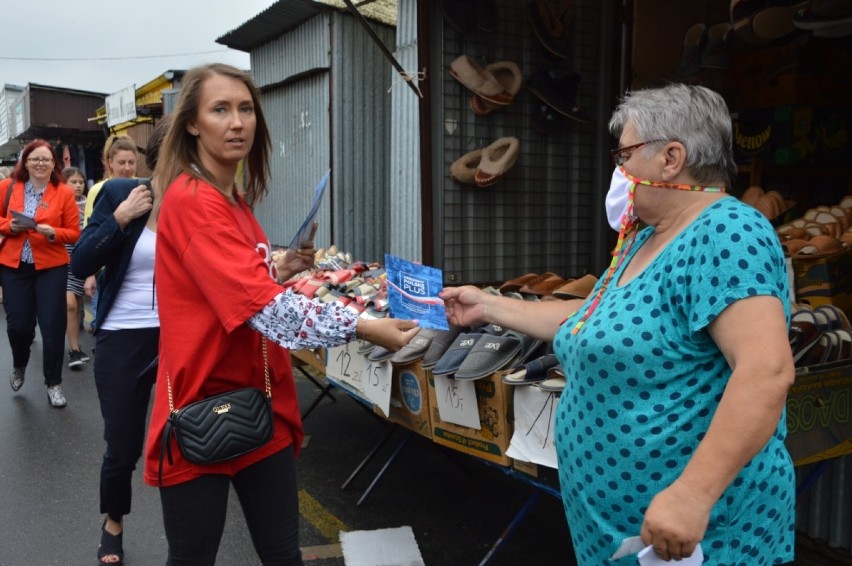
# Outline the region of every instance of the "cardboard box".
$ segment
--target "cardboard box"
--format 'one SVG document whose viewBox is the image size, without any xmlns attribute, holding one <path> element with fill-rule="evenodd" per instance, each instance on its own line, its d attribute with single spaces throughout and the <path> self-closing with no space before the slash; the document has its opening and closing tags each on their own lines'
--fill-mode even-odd
<svg viewBox="0 0 852 566">
<path fill-rule="evenodd" d="M 326 351 L 322 348 L 312 350 L 290 350 L 291 362 L 294 365 L 302 365 L 310 367 L 324 374 L 326 370 Z"/>
<path fill-rule="evenodd" d="M 852 310 L 852 248 L 831 255 L 812 259 L 793 258 L 793 264 L 796 298 L 797 302 L 807 303 L 814 307 L 825 304 L 832 304 L 844 311 L 848 317 Z"/>
<path fill-rule="evenodd" d="M 848 360 L 798 369 L 795 383 L 790 389 L 786 403 L 788 436 L 785 444 L 797 466 L 846 455 L 852 453 L 852 363 Z"/>
<path fill-rule="evenodd" d="M 506 455 L 512 432 L 511 387 L 503 383 L 499 375 L 494 375 L 474 381 L 474 385 L 481 426 L 480 430 L 442 421 L 439 414 L 435 382 L 431 372 L 427 372 L 432 437 L 434 442 L 501 465 L 508 466 L 511 459 Z"/>
<path fill-rule="evenodd" d="M 432 438 L 428 389 L 428 378 L 419 361 L 413 364 L 394 368 L 393 372 L 390 405 L 390 415 L 385 415 L 380 408 L 375 408 L 376 413 L 389 420 L 428 438 Z"/>
</svg>

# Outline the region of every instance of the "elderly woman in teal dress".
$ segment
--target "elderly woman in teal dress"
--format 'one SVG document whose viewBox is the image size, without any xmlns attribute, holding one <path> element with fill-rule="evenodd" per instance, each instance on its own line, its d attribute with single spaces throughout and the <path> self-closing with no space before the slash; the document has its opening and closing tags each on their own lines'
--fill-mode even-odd
<svg viewBox="0 0 852 566">
<path fill-rule="evenodd" d="M 458 325 L 494 322 L 552 342 L 568 381 L 558 404 L 555 433 L 562 499 L 579 564 L 605 564 L 626 537 L 638 536 L 665 561 L 691 556 L 700 542 L 706 565 L 755 565 L 783 564 L 793 560 L 795 487 L 792 461 L 785 447 L 785 398 L 795 374 L 787 333 L 790 313 L 788 282 L 783 254 L 773 228 L 759 212 L 724 193 L 734 175 L 730 116 L 722 97 L 702 86 L 673 85 L 628 93 L 611 117 L 610 130 L 620 143 L 613 153 L 616 166 L 606 201 L 608 221 L 620 234 L 612 262 L 587 301 L 531 303 L 492 295 L 470 286 L 444 289 L 449 321 Z"/>
</svg>

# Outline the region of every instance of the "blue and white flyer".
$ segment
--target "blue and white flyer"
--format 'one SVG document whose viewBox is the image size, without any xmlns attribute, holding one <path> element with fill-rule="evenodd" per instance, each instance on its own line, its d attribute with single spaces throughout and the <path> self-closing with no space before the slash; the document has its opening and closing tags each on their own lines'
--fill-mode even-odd
<svg viewBox="0 0 852 566">
<path fill-rule="evenodd" d="M 436 268 L 418 264 L 387 254 L 385 260 L 389 306 L 389 310 L 394 318 L 419 320 L 420 327 L 447 331 L 448 327 L 444 302 L 438 295 L 443 286 L 443 272 Z"/>
</svg>

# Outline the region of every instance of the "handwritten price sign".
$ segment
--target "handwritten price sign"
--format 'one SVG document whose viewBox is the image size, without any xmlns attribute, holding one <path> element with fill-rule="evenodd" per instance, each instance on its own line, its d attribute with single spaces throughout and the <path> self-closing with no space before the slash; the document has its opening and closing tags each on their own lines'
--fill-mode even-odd
<svg viewBox="0 0 852 566">
<path fill-rule="evenodd" d="M 443 421 L 480 430 L 481 426 L 473 381 L 467 380 L 458 380 L 445 376 L 434 376 L 439 415 Z"/>
<path fill-rule="evenodd" d="M 326 373 L 331 377 L 350 386 L 380 408 L 381 408 L 385 415 L 389 415 L 391 391 L 392 367 L 389 362 L 376 363 L 371 361 L 365 356 L 357 353 L 358 346 L 357 342 L 351 342 L 345 345 L 328 349 Z"/>
</svg>

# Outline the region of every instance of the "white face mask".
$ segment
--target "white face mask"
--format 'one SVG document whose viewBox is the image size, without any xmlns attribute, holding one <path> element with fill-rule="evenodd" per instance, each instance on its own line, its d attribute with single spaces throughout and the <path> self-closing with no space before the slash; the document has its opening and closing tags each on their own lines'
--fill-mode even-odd
<svg viewBox="0 0 852 566">
<path fill-rule="evenodd" d="M 616 167 L 612 175 L 610 187 L 605 199 L 605 206 L 609 225 L 616 232 L 620 231 L 622 217 L 626 213 L 629 204 L 630 188 L 633 182 L 624 175 L 621 167 Z"/>
</svg>

